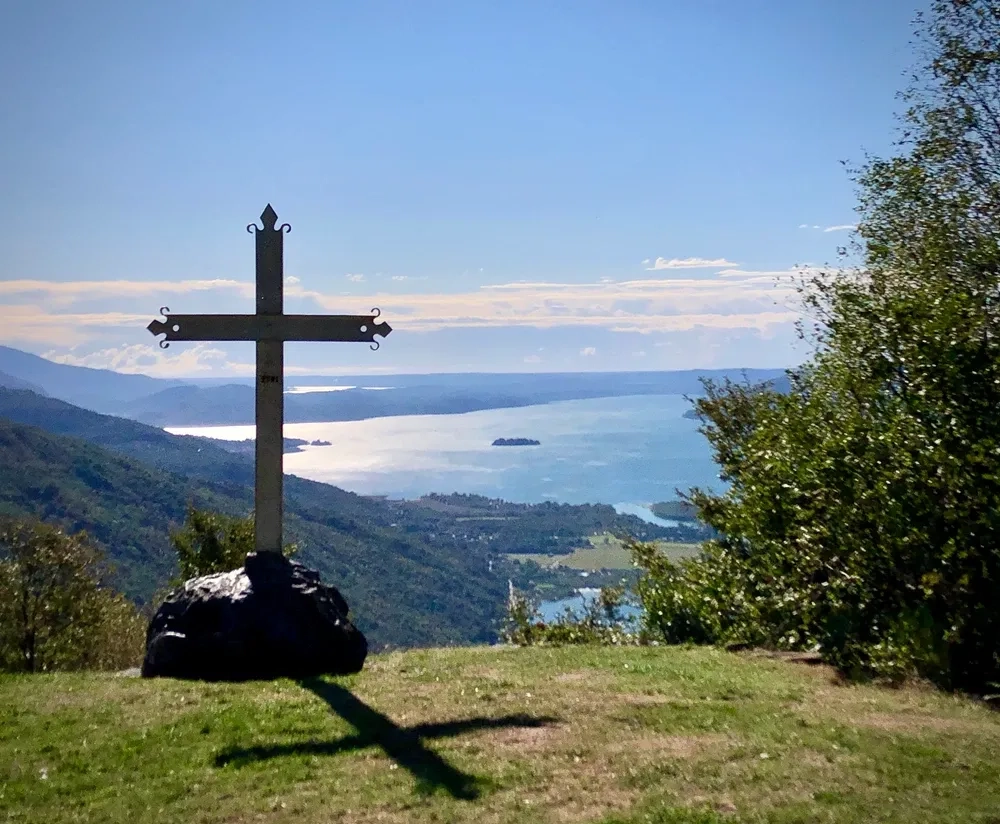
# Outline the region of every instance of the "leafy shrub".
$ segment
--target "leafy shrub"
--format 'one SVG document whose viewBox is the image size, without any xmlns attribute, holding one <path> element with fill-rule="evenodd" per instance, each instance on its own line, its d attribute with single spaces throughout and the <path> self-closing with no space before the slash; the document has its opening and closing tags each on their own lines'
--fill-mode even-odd
<svg viewBox="0 0 1000 824">
<path fill-rule="evenodd" d="M 638 635 L 628 630 L 620 612 L 626 589 L 621 586 L 601 588 L 597 598 L 586 604 L 583 613 L 578 615 L 569 609 L 552 623 L 546 623 L 528 598 L 515 590 L 511 583 L 509 593 L 506 625 L 502 635 L 506 642 L 520 646 L 543 645 L 597 644 L 619 646 L 639 643 Z"/>
<path fill-rule="evenodd" d="M 137 665 L 144 646 L 146 624 L 132 603 L 118 593 L 102 585 L 102 555 L 82 532 L 72 535 L 40 522 L 7 520 L 0 525 L 0 670 L 20 672 L 90 669 L 117 669 Z"/>
<path fill-rule="evenodd" d="M 659 639 L 669 644 L 693 643 L 698 644 L 713 644 L 722 642 L 728 630 L 722 618 L 728 602 L 725 596 L 729 581 L 716 573 L 706 558 L 690 558 L 675 562 L 662 555 L 653 544 L 630 542 L 625 545 L 631 551 L 634 561 L 645 573 L 637 583 L 637 593 L 643 608 L 643 633 L 646 637 Z"/>
<path fill-rule="evenodd" d="M 253 552 L 255 547 L 255 533 L 254 516 L 234 517 L 215 512 L 200 510 L 189 504 L 185 523 L 182 528 L 171 533 L 170 540 L 177 554 L 181 580 L 233 570 L 243 566 L 247 554 Z M 287 545 L 282 550 L 287 557 L 296 552 L 295 545 Z"/>
</svg>

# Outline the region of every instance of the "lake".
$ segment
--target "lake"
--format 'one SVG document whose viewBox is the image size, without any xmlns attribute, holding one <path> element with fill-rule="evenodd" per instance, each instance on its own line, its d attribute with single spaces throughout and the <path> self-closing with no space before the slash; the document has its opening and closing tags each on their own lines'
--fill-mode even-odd
<svg viewBox="0 0 1000 824">
<path fill-rule="evenodd" d="M 586 608 L 594 603 L 600 591 L 594 588 L 580 588 L 575 595 L 567 598 L 540 602 L 538 611 L 542 619 L 547 623 L 553 622 L 564 616 L 567 609 L 578 618 L 582 617 Z M 623 620 L 624 627 L 637 630 L 642 612 L 641 608 L 638 604 L 625 602 L 619 609 L 619 614 Z"/>
<path fill-rule="evenodd" d="M 690 404 L 680 395 L 647 395 L 566 401 L 526 407 L 478 411 L 461 414 L 387 417 L 358 421 L 285 424 L 285 437 L 331 441 L 331 446 L 309 446 L 284 456 L 285 472 L 340 487 L 361 494 L 413 499 L 428 493 L 473 493 L 517 502 L 608 503 L 647 517 L 646 504 L 677 498 L 676 490 L 697 486 L 718 491 L 722 486 L 706 440 L 697 430 L 699 422 L 681 417 Z M 166 427 L 169 432 L 232 440 L 252 439 L 255 427 L 250 426 Z M 540 440 L 540 446 L 491 446 L 493 439 L 516 437 Z"/>
</svg>

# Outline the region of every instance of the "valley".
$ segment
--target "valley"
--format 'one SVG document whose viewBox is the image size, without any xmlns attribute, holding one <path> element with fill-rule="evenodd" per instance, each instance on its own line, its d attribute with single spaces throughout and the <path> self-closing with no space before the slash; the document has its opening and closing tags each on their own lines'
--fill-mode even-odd
<svg viewBox="0 0 1000 824">
<path fill-rule="evenodd" d="M 579 571 L 568 568 L 546 569 L 509 560 L 507 555 L 528 552 L 570 555 L 593 536 L 611 532 L 653 540 L 669 537 L 672 532 L 618 512 L 610 505 L 524 504 L 473 495 L 427 495 L 412 501 L 367 497 L 295 476 L 286 476 L 287 540 L 300 544 L 301 558 L 344 592 L 358 624 L 377 648 L 494 641 L 504 614 L 508 582 L 539 597 L 564 597 L 582 584 Z M 240 516 L 252 510 L 252 455 L 233 453 L 209 439 L 177 435 L 130 420 L 96 413 L 26 390 L 0 389 L 0 512 L 7 515 L 29 515 L 92 535 L 109 556 L 116 586 L 141 603 L 153 601 L 176 573 L 168 534 L 182 523 L 187 504 Z M 587 585 L 616 584 L 622 575 L 612 569 L 589 578 Z"/>
<path fill-rule="evenodd" d="M 352 379 L 352 388 L 302 382 L 287 393 L 285 402 L 303 415 L 380 413 L 378 418 L 287 424 L 285 444 L 286 540 L 301 546 L 300 558 L 343 591 L 358 624 L 377 648 L 495 641 L 504 615 L 508 582 L 537 600 L 569 597 L 581 586 L 598 587 L 636 578 L 621 539 L 655 540 L 683 554 L 706 535 L 692 522 L 658 521 L 647 509 L 615 502 L 670 498 L 674 480 L 655 493 L 656 475 L 678 471 L 687 486 L 709 476 L 689 475 L 692 467 L 711 467 L 700 453 L 678 453 L 674 464 L 661 462 L 639 469 L 664 447 L 629 443 L 622 433 L 622 404 L 611 397 L 576 397 L 629 392 L 631 406 L 648 410 L 627 425 L 644 432 L 654 418 L 665 420 L 664 439 L 677 451 L 686 402 L 681 396 L 652 393 L 697 385 L 696 373 L 636 373 L 621 375 L 504 376 L 462 375 L 379 377 L 379 383 Z M 204 399 L 253 394 L 252 387 L 169 381 L 62 365 L 0 346 L 0 514 L 38 517 L 73 531 L 85 529 L 107 553 L 115 585 L 140 604 L 155 602 L 176 573 L 169 534 L 183 522 L 188 504 L 242 517 L 252 510 L 253 428 L 205 426 Z M 173 433 L 129 417 L 100 411 L 132 404 L 158 408 L 203 425 Z M 512 432 L 541 432 L 541 444 L 528 449 L 490 449 L 491 441 Z M 613 432 L 605 443 L 585 434 L 595 427 Z M 508 420 L 510 415 L 525 417 L 524 427 Z"/>
</svg>

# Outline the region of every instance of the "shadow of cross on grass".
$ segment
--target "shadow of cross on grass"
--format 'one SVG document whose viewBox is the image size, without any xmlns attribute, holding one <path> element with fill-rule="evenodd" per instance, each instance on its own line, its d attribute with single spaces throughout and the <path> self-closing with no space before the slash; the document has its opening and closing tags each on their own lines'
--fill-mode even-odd
<svg viewBox="0 0 1000 824">
<path fill-rule="evenodd" d="M 442 788 L 456 798 L 470 800 L 480 797 L 479 779 L 454 767 L 426 745 L 423 740 L 456 736 L 471 731 L 512 727 L 540 727 L 553 723 L 558 719 L 517 714 L 493 718 L 482 717 L 400 727 L 388 717 L 366 704 L 342 686 L 317 678 L 309 678 L 298 683 L 325 701 L 331 709 L 354 727 L 357 733 L 331 741 L 310 741 L 228 749 L 216 755 L 215 766 L 235 765 L 241 766 L 251 762 L 292 755 L 335 755 L 343 752 L 378 746 L 400 766 L 409 771 L 417 781 L 417 792 L 428 794 Z"/>
</svg>

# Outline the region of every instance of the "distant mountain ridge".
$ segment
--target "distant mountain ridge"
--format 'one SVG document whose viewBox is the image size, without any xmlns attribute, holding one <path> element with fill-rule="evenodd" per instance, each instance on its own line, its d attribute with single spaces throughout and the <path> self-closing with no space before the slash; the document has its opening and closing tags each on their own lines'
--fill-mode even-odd
<svg viewBox="0 0 1000 824">
<path fill-rule="evenodd" d="M 285 398 L 285 422 L 343 421 L 402 415 L 453 414 L 489 409 L 519 407 L 560 401 L 633 395 L 677 394 L 702 394 L 701 378 L 741 380 L 744 375 L 751 381 L 784 379 L 784 370 L 746 370 L 732 369 L 639 373 L 577 373 L 513 375 L 467 376 L 422 375 L 423 383 L 398 386 L 390 391 L 368 392 L 363 387 L 336 391 L 287 394 Z M 191 426 L 252 424 L 254 419 L 254 388 L 248 385 L 230 384 L 225 386 L 203 387 L 187 386 L 168 388 L 124 405 L 120 414 L 154 425 L 182 427 Z"/>
<path fill-rule="evenodd" d="M 0 346 L 0 371 L 14 378 L 29 382 L 46 394 L 96 411 L 113 412 L 120 408 L 121 404 L 146 396 L 165 388 L 181 385 L 179 381 L 154 378 L 144 375 L 124 374 L 105 369 L 96 369 L 57 363 L 42 357 L 5 346 Z"/>
<path fill-rule="evenodd" d="M 16 377 L 0 371 L 0 387 L 4 388 L 28 390 L 40 395 L 45 396 L 48 394 L 39 386 L 21 378 Z"/>
<path fill-rule="evenodd" d="M 701 378 L 761 381 L 785 378 L 783 369 L 729 369 L 632 372 L 514 373 L 460 373 L 341 378 L 316 376 L 286 378 L 286 385 L 350 385 L 358 388 L 285 394 L 285 421 L 290 422 L 345 421 L 387 416 L 461 413 L 488 409 L 520 407 L 567 400 L 654 394 L 702 394 Z M 38 356 L 0 345 L 0 371 L 14 388 L 33 389 L 77 406 L 104 413 L 122 416 L 156 426 L 195 426 L 252 424 L 254 420 L 254 379 L 212 379 L 170 380 L 56 363 Z M 392 388 L 385 391 L 366 391 L 372 385 Z M 18 380 L 31 385 L 13 385 Z"/>
</svg>

